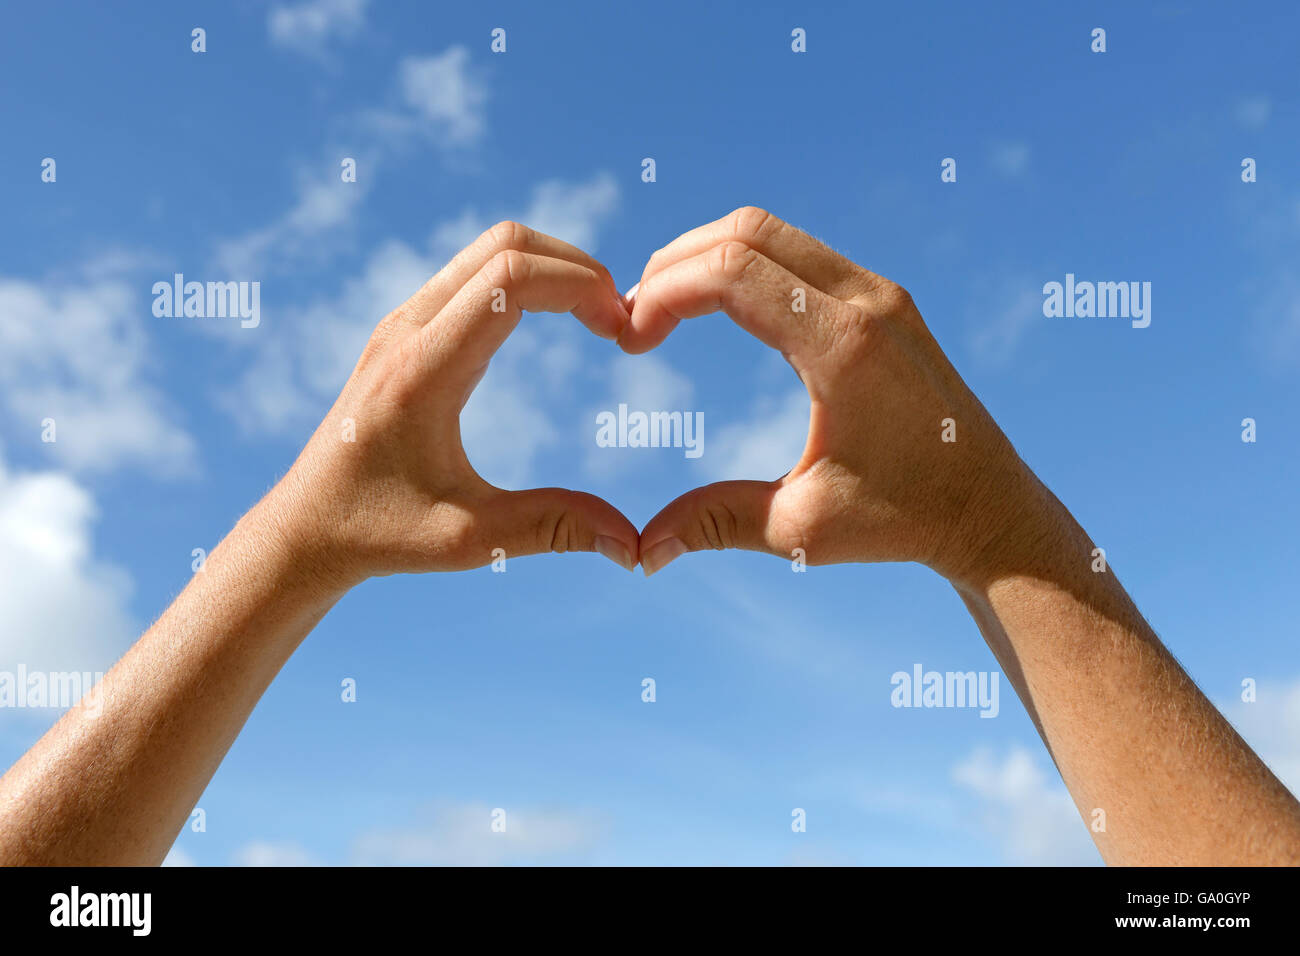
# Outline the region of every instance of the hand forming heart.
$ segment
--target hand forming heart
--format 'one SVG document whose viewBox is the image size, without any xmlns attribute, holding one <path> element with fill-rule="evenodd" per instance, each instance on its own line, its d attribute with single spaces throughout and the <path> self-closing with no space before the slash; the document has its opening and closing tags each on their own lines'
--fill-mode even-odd
<svg viewBox="0 0 1300 956">
<path fill-rule="evenodd" d="M 1109 863 L 1282 864 L 1300 859 L 1300 806 L 1177 665 L 1113 575 L 1088 567 L 1091 539 L 1027 468 L 939 349 L 906 292 L 760 210 L 747 208 L 679 238 L 652 256 L 637 287 L 621 298 L 604 267 L 573 247 L 508 222 L 491 229 L 379 324 L 338 400 L 284 480 L 241 519 L 175 601 L 82 704 L 73 708 L 0 781 L 0 864 L 160 863 L 255 703 L 305 636 L 351 585 L 375 573 L 466 569 L 489 563 L 493 554 L 596 549 L 630 570 L 639 559 L 648 575 L 690 549 L 739 547 L 787 555 L 799 548 L 808 562 L 911 560 L 925 562 L 953 581 L 1043 737 L 1080 812 L 1110 807 L 1112 828 L 1093 833 Z M 801 459 L 777 482 L 731 481 L 695 489 L 665 507 L 640 534 L 613 506 L 591 495 L 554 488 L 508 493 L 476 475 L 461 445 L 459 415 L 474 386 L 524 310 L 572 312 L 591 329 L 633 353 L 653 348 L 684 318 L 720 310 L 787 358 L 811 395 L 810 429 Z"/>
<path fill-rule="evenodd" d="M 621 297 L 607 269 L 579 249 L 511 222 L 492 227 L 379 324 L 334 407 L 276 492 L 286 498 L 284 513 L 303 518 L 323 572 L 345 585 L 378 573 L 468 569 L 489 563 L 494 547 L 515 555 L 576 550 L 597 551 L 630 570 L 639 561 L 648 576 L 688 550 L 742 548 L 790 557 L 799 548 L 810 565 L 849 561 L 920 561 L 955 579 L 972 572 L 1000 539 L 1000 501 L 1035 491 L 1036 480 L 942 353 L 906 292 L 762 210 L 747 207 L 685 234 L 651 256 L 638 285 Z M 692 490 L 665 507 L 640 533 L 618 510 L 594 495 L 554 488 L 510 492 L 491 486 L 472 469 L 461 444 L 459 415 L 488 363 L 525 311 L 571 312 L 594 332 L 637 354 L 659 345 L 681 319 L 720 311 L 785 356 L 811 397 L 810 429 L 804 452 L 791 471 L 776 481 L 728 481 Z"/>
</svg>

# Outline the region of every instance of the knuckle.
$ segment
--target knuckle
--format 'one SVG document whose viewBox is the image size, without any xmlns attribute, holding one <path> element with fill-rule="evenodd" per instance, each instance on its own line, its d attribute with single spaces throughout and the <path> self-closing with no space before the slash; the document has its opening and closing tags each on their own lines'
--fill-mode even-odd
<svg viewBox="0 0 1300 956">
<path fill-rule="evenodd" d="M 407 305 L 400 305 L 381 320 L 373 330 L 364 348 L 358 364 L 367 363 L 387 351 L 390 345 L 402 336 L 414 320 L 410 315 Z"/>
<path fill-rule="evenodd" d="M 530 267 L 528 255 L 516 249 L 508 248 L 496 252 L 485 266 L 484 275 L 494 288 L 502 288 L 515 286 L 527 279 Z"/>
<path fill-rule="evenodd" d="M 490 248 L 497 251 L 512 249 L 521 249 L 526 246 L 532 233 L 530 228 L 516 221 L 510 220 L 502 220 L 489 228 L 485 234 Z"/>
<path fill-rule="evenodd" d="M 368 345 L 378 347 L 390 340 L 400 330 L 407 327 L 413 320 L 408 302 L 397 306 L 380 321 L 372 332 Z"/>
<path fill-rule="evenodd" d="M 731 224 L 733 234 L 740 238 L 752 241 L 761 240 L 774 226 L 779 226 L 779 221 L 769 212 L 757 206 L 749 205 L 736 209 L 731 215 Z"/>
<path fill-rule="evenodd" d="M 884 280 L 872 291 L 882 314 L 891 318 L 897 318 L 907 316 L 916 310 L 910 293 L 900 285 L 890 280 Z"/>
<path fill-rule="evenodd" d="M 728 240 L 714 247 L 707 261 L 707 268 L 710 276 L 730 283 L 738 281 L 758 255 L 750 246 L 740 240 Z"/>
<path fill-rule="evenodd" d="M 854 363 L 875 352 L 879 347 L 886 333 L 885 324 L 889 319 L 873 307 L 853 302 L 845 303 L 842 320 L 834 324 L 828 354 L 838 356 L 843 362 Z"/>
<path fill-rule="evenodd" d="M 846 351 L 858 355 L 873 350 L 892 334 L 890 330 L 914 326 L 921 321 L 911 296 L 902 286 L 889 280 L 878 280 L 866 294 L 844 302 L 844 321 L 838 324 L 837 334 Z"/>
</svg>

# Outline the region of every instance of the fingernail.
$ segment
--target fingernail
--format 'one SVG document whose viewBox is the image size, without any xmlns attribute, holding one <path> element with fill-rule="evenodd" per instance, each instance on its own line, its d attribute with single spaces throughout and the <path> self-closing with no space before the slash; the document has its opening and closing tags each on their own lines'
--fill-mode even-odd
<svg viewBox="0 0 1300 956">
<path fill-rule="evenodd" d="M 634 305 L 637 293 L 639 289 L 639 282 L 630 287 L 623 295 L 624 304 L 630 312 Z"/>
<path fill-rule="evenodd" d="M 650 548 L 642 556 L 641 562 L 645 576 L 649 577 L 686 552 L 687 548 L 684 542 L 674 536 L 659 542 Z"/>
<path fill-rule="evenodd" d="M 634 566 L 630 552 L 622 543 L 613 537 L 601 535 L 594 538 L 594 546 L 596 551 L 618 565 L 629 571 L 633 570 Z"/>
</svg>

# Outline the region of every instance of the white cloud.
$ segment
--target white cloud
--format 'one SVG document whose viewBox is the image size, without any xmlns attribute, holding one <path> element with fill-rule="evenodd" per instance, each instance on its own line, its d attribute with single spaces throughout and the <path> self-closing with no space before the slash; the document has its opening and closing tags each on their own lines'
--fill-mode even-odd
<svg viewBox="0 0 1300 956">
<path fill-rule="evenodd" d="M 575 183 L 558 180 L 544 181 L 535 187 L 527 205 L 521 209 L 501 210 L 495 215 L 470 206 L 457 216 L 440 224 L 434 229 L 430 243 L 433 254 L 441 261 L 446 261 L 496 221 L 506 218 L 513 219 L 592 253 L 596 250 L 599 231 L 619 206 L 619 187 L 611 174 L 602 171 L 587 182 Z"/>
<path fill-rule="evenodd" d="M 1009 863 L 1033 865 L 1069 865 L 1099 862 L 1099 855 L 1088 835 L 1087 826 L 1049 763 L 1044 773 L 1035 757 L 1025 748 L 1015 747 L 1000 760 L 991 751 L 983 747 L 953 768 L 953 780 L 976 799 L 977 821 L 983 830 L 996 839 Z M 1256 688 L 1256 702 L 1231 701 L 1220 708 L 1250 745 L 1291 792 L 1300 794 L 1300 677 L 1290 682 L 1260 681 Z"/>
<path fill-rule="evenodd" d="M 690 379 L 673 369 L 664 361 L 654 355 L 636 356 L 617 354 L 608 367 L 610 404 L 626 403 L 633 409 L 665 411 L 690 409 L 693 403 L 694 387 Z"/>
<path fill-rule="evenodd" d="M 275 44 L 316 57 L 323 56 L 330 41 L 336 39 L 347 39 L 357 34 L 364 25 L 368 0 L 308 0 L 295 4 L 275 4 L 268 13 L 268 30 L 270 38 Z"/>
<path fill-rule="evenodd" d="M 1272 111 L 1272 102 L 1269 97 L 1260 95 L 1241 98 L 1235 106 L 1235 115 L 1238 123 L 1245 128 L 1253 130 L 1261 129 L 1268 124 Z"/>
<path fill-rule="evenodd" d="M 332 398 L 346 381 L 374 327 L 380 319 L 416 292 L 437 271 L 434 258 L 396 239 L 379 244 L 365 262 L 362 273 L 345 281 L 337 297 L 316 301 L 289 318 L 302 338 L 293 350 L 299 356 L 306 386 L 317 396 Z"/>
<path fill-rule="evenodd" d="M 1250 704 L 1237 700 L 1222 709 L 1238 731 L 1283 783 L 1296 795 L 1300 797 L 1300 677 L 1288 683 L 1261 680 L 1256 687 L 1256 700 Z"/>
<path fill-rule="evenodd" d="M 408 140 L 422 135 L 443 147 L 466 146 L 481 137 L 486 125 L 481 109 L 487 99 L 487 87 L 469 65 L 469 52 L 463 47 L 452 47 L 434 57 L 407 57 L 398 63 L 397 94 L 400 108 L 366 112 L 355 118 L 371 144 L 364 151 L 336 149 L 325 150 L 313 168 L 300 170 L 291 207 L 266 225 L 218 242 L 212 264 L 226 280 L 253 280 L 308 261 L 323 262 L 346 238 L 379 167 Z M 573 222 L 588 219 L 590 205 L 602 196 L 570 195 L 561 184 L 554 200 L 559 203 L 577 203 L 577 208 L 559 207 Z M 341 165 L 344 158 L 356 160 L 356 182 L 343 182 Z M 538 196 L 544 211 L 555 217 L 547 196 Z"/>
<path fill-rule="evenodd" d="M 1300 364 L 1300 281 L 1292 274 L 1280 270 L 1271 284 L 1271 291 L 1265 294 L 1255 312 L 1255 331 L 1256 347 L 1266 363 L 1273 368 L 1283 368 Z"/>
<path fill-rule="evenodd" d="M 234 865 L 246 867 L 297 867 L 318 865 L 313 857 L 299 845 L 287 842 L 253 841 L 241 847 L 234 854 Z"/>
<path fill-rule="evenodd" d="M 535 189 L 523 221 L 537 230 L 560 238 L 591 253 L 597 246 L 597 231 L 616 209 L 619 201 L 619 189 L 613 177 L 607 173 L 602 173 L 585 183 L 575 184 L 554 180 L 541 183 Z"/>
<path fill-rule="evenodd" d="M 264 344 L 235 387 L 218 391 L 215 396 L 215 403 L 236 421 L 246 434 L 268 433 L 291 434 L 324 415 L 325 408 L 297 382 L 295 360 L 290 357 L 284 339 L 271 339 Z"/>
<path fill-rule="evenodd" d="M 191 473 L 197 461 L 194 440 L 161 410 L 168 407 L 158 389 L 146 380 L 149 361 L 145 321 L 153 321 L 149 306 L 135 287 L 120 278 L 104 278 L 94 281 L 59 285 L 0 278 L 0 404 L 6 407 L 18 435 L 39 439 L 45 418 L 54 419 L 56 440 L 41 446 L 49 456 L 68 468 L 85 472 L 105 472 L 126 466 L 147 467 L 154 475 L 173 476 Z"/>
<path fill-rule="evenodd" d="M 969 344 L 975 358 L 987 366 L 999 368 L 1010 362 L 1021 342 L 1037 320 L 1042 319 L 1043 295 L 1033 287 L 1031 280 L 1003 283 L 1004 293 L 991 307 L 978 311 L 978 324 L 968 337 Z"/>
<path fill-rule="evenodd" d="M 314 167 L 299 172 L 292 205 L 282 215 L 265 225 L 217 243 L 213 265 L 224 272 L 225 279 L 254 279 L 306 261 L 323 261 L 346 238 L 378 169 L 410 139 L 425 137 L 444 149 L 469 145 L 480 138 L 487 124 L 482 110 L 488 95 L 486 84 L 472 67 L 467 49 L 457 46 L 435 56 L 403 58 L 398 65 L 395 96 L 401 105 L 394 109 L 368 111 L 353 119 L 370 144 L 363 150 L 325 149 Z M 353 159 L 357 165 L 356 182 L 344 182 L 341 175 L 343 158 Z M 574 201 L 574 197 L 561 193 L 560 199 Z M 581 208 L 573 215 L 582 218 Z"/>
<path fill-rule="evenodd" d="M 975 809 L 980 827 L 999 844 L 1008 863 L 1029 865 L 1079 865 L 1099 863 L 1099 854 L 1088 835 L 1086 827 L 1063 784 L 1045 775 L 1030 752 L 1017 745 L 1000 762 L 988 748 L 980 748 L 953 769 L 953 780 L 976 798 Z"/>
<path fill-rule="evenodd" d="M 455 46 L 438 55 L 423 57 L 406 57 L 399 62 L 398 84 L 403 104 L 414 112 L 411 122 L 425 124 L 428 133 L 449 139 L 454 143 L 472 142 L 482 135 L 485 125 L 483 107 L 488 98 L 486 86 L 471 66 L 470 53 L 465 47 Z"/>
<path fill-rule="evenodd" d="M 238 236 L 218 242 L 214 256 L 214 267 L 222 271 L 222 280 L 258 280 L 267 274 L 314 257 L 321 258 L 338 243 L 322 242 L 330 237 L 341 239 L 366 191 L 364 176 L 354 183 L 344 182 L 341 177 L 340 159 L 331 156 L 322 163 L 329 173 L 301 174 L 294 203 L 284 215 L 268 224 Z"/>
<path fill-rule="evenodd" d="M 194 867 L 197 865 L 194 860 L 189 854 L 174 845 L 166 856 L 161 866 L 168 867 Z"/>
<path fill-rule="evenodd" d="M 462 440 L 469 460 L 486 481 L 507 488 L 520 488 L 529 485 L 537 452 L 560 435 L 548 409 L 564 391 L 564 370 L 577 366 L 580 354 L 570 327 L 565 332 L 524 321 L 503 345 L 463 411 L 461 419 Z M 544 316 L 534 322 L 547 323 L 554 317 Z"/>
<path fill-rule="evenodd" d="M 806 609 L 783 601 L 776 596 L 758 591 L 752 579 L 715 570 L 700 579 L 700 585 L 708 591 L 707 610 L 697 612 L 711 617 L 710 632 L 728 637 L 742 647 L 763 657 L 783 673 L 832 687 L 860 683 L 860 676 L 867 668 L 861 645 L 818 627 L 810 627 Z M 799 641 L 789 640 L 790 634 L 799 634 Z"/>
<path fill-rule="evenodd" d="M 802 455 L 807 438 L 810 413 L 810 399 L 805 389 L 801 386 L 780 397 L 763 396 L 755 403 L 748 420 L 720 428 L 714 436 L 706 436 L 703 460 L 712 480 L 750 479 L 761 480 L 775 480 L 793 468 Z"/>
<path fill-rule="evenodd" d="M 1291 194 L 1281 202 L 1251 190 L 1239 190 L 1234 210 L 1243 228 L 1237 233 L 1255 265 L 1241 285 L 1245 309 L 1250 317 L 1249 333 L 1254 350 L 1266 368 L 1275 373 L 1288 374 L 1300 361 L 1300 281 L 1293 265 L 1300 250 L 1300 197 Z"/>
<path fill-rule="evenodd" d="M 1027 144 L 1018 142 L 996 144 L 990 152 L 990 161 L 995 171 L 1008 178 L 1018 176 L 1024 173 L 1028 168 L 1030 159 L 1030 149 Z"/>
<path fill-rule="evenodd" d="M 493 809 L 485 805 L 460 805 L 434 809 L 427 823 L 399 828 L 377 829 L 361 835 L 355 842 L 353 856 L 358 865 L 408 865 L 484 866 L 539 863 L 583 853 L 593 847 L 604 835 L 607 827 L 602 819 L 584 814 L 533 809 L 506 809 L 504 832 L 492 831 Z"/>
<path fill-rule="evenodd" d="M 629 411 L 656 412 L 694 412 L 694 386 L 690 380 L 655 355 L 630 356 L 618 351 L 609 361 L 605 369 L 608 385 L 606 399 L 590 408 L 582 416 L 582 427 L 587 431 L 588 450 L 584 464 L 588 474 L 607 477 L 616 472 L 637 467 L 638 458 L 595 446 L 596 416 L 603 412 L 617 412 L 619 404 L 627 404 Z"/>
<path fill-rule="evenodd" d="M 459 156 L 462 151 L 480 141 L 487 129 L 486 107 L 490 94 L 484 73 L 474 64 L 469 50 L 462 46 L 452 46 L 439 54 L 424 56 L 406 56 L 399 61 L 390 105 L 365 111 L 356 118 L 356 126 L 364 130 L 381 151 L 394 152 L 413 142 L 428 144 L 451 156 Z"/>
<path fill-rule="evenodd" d="M 130 645 L 137 631 L 127 606 L 133 586 L 125 571 L 94 557 L 91 532 L 98 510 L 90 493 L 66 474 L 54 471 L 11 473 L 0 455 L 0 669 L 11 670 L 21 662 L 31 671 L 105 672 Z"/>
</svg>

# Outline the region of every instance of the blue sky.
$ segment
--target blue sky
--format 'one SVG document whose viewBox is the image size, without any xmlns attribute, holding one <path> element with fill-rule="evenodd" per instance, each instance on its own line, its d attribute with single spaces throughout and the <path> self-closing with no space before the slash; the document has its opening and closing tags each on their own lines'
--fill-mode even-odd
<svg viewBox="0 0 1300 956">
<path fill-rule="evenodd" d="M 105 670 L 188 580 L 193 548 L 209 549 L 287 468 L 340 387 L 373 325 L 482 228 L 509 216 L 585 246 L 628 288 L 653 250 L 744 203 L 760 204 L 908 288 L 947 353 L 1029 462 L 1089 530 L 1168 646 L 1291 787 L 1300 787 L 1300 589 L 1296 588 L 1297 373 L 1300 369 L 1300 136 L 1292 3 L 1256 3 L 1247 19 L 1204 4 L 900 4 L 884 9 L 787 4 L 438 4 L 344 0 L 227 3 L 47 4 L 10 11 L 0 43 L 0 243 L 0 668 Z M 202 798 L 207 829 L 181 833 L 172 863 L 1095 863 L 1100 861 L 1023 709 L 1003 679 L 999 714 L 891 706 L 895 671 L 998 669 L 952 588 L 917 565 L 792 568 L 768 555 L 688 555 L 648 582 L 589 554 L 509 560 L 507 571 L 372 580 L 346 597 L 283 670 Z M 777 478 L 799 455 L 808 402 L 786 364 L 719 315 L 684 323 L 658 351 L 630 359 L 565 316 L 527 315 L 465 411 L 466 450 L 486 478 L 511 487 L 562 484 L 602 494 L 640 525 L 682 490 L 722 477 Z M 179 271 L 191 279 L 259 281 L 262 322 L 155 318 L 150 287 Z M 703 412 L 706 450 L 597 448 L 595 414 L 618 406 Z M 1152 320 L 1044 318 L 1042 285 L 1065 278 L 1152 283 Z M 58 716 L 55 710 L 0 711 L 0 762 L 7 766 Z M 489 833 L 491 809 L 507 810 L 507 836 Z M 357 160 L 357 183 L 341 182 L 340 162 Z M 793 28 L 807 30 L 807 53 L 791 52 Z M 791 832 L 792 809 L 807 811 L 807 833 Z M 1106 29 L 1107 52 L 1090 51 L 1093 28 Z M 343 679 L 357 680 L 357 702 L 340 700 Z M 56 419 L 57 442 L 40 441 L 44 418 Z M 191 51 L 192 28 L 206 30 L 206 53 Z M 506 29 L 506 53 L 490 52 L 495 27 Z M 1243 158 L 1257 160 L 1257 182 L 1242 182 Z M 1240 440 L 1245 417 L 1257 420 L 1257 442 Z M 947 157 L 957 160 L 957 182 L 939 181 Z M 1255 703 L 1239 700 L 1246 678 L 1259 684 Z M 643 158 L 656 160 L 656 182 L 641 181 Z M 656 702 L 641 701 L 643 678 L 656 680 Z"/>
</svg>

